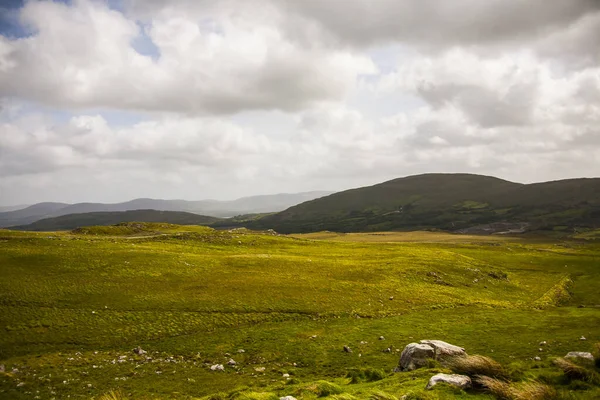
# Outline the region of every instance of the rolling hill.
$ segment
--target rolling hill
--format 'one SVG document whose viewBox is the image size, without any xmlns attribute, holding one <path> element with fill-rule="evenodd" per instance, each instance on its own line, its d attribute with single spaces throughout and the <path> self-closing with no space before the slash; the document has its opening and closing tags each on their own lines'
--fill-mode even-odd
<svg viewBox="0 0 600 400">
<path fill-rule="evenodd" d="M 9 212 L 0 212 L 0 227 L 6 227 L 29 224 L 38 220 L 72 214 L 77 214 L 95 212 L 118 212 L 134 210 L 150 210 L 177 211 L 220 217 L 231 217 L 236 215 L 275 212 L 284 210 L 291 206 L 310 200 L 327 195 L 333 192 L 314 191 L 301 193 L 265 195 L 246 197 L 231 201 L 203 200 L 198 201 L 176 200 L 148 199 L 141 198 L 121 203 L 108 204 L 102 203 L 78 203 L 74 204 L 58 203 L 39 203 L 23 209 Z"/>
<path fill-rule="evenodd" d="M 48 231 L 69 230 L 86 226 L 103 226 L 112 225 L 125 222 L 135 222 L 139 221 L 148 222 L 157 222 L 184 225 L 209 225 L 218 221 L 219 218 L 212 217 L 183 212 L 168 211 L 146 210 L 131 210 L 133 211 L 111 212 L 94 212 L 88 213 L 72 214 L 51 218 L 43 219 L 27 225 L 17 226 L 10 228 L 15 230 L 38 231 Z"/>
<path fill-rule="evenodd" d="M 425 174 L 396 179 L 372 186 L 340 192 L 294 206 L 282 212 L 267 216 L 252 223 L 249 227 L 262 229 L 271 228 L 283 233 L 298 232 L 312 232 L 326 230 L 345 232 L 426 229 L 434 228 L 454 231 L 492 223 L 509 223 L 498 229 L 511 229 L 510 225 L 527 226 L 531 229 L 567 229 L 571 227 L 600 227 L 600 179 L 575 179 L 532 184 L 519 184 L 492 177 L 469 174 Z"/>
</svg>

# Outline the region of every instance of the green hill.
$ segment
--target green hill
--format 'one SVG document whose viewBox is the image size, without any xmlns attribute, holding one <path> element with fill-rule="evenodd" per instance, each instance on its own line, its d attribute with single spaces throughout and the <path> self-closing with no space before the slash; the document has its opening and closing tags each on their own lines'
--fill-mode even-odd
<svg viewBox="0 0 600 400">
<path fill-rule="evenodd" d="M 509 224 L 522 224 L 530 229 L 554 229 L 558 227 L 585 227 L 592 228 L 600 226 L 600 179 L 576 179 L 524 185 L 492 177 L 469 174 L 426 174 L 396 179 L 372 186 L 349 190 L 300 204 L 284 211 L 258 220 L 251 226 L 255 228 L 271 228 L 281 232 L 310 232 L 328 230 L 344 232 L 422 229 L 460 230 L 484 224 L 505 223 L 499 230 L 515 228 Z"/>
<path fill-rule="evenodd" d="M 11 227 L 10 229 L 33 231 L 50 231 L 69 230 L 86 226 L 104 226 L 117 224 L 127 222 L 157 222 L 184 225 L 209 225 L 221 220 L 218 218 L 183 212 L 148 210 L 131 210 L 133 211 L 113 212 L 96 212 L 76 214 L 72 214 L 51 218 L 43 219 L 27 225 Z"/>
</svg>

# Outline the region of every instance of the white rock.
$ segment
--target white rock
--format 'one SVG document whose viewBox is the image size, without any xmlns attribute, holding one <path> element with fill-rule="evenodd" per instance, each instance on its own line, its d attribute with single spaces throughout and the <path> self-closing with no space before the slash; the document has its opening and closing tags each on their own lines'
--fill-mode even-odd
<svg viewBox="0 0 600 400">
<path fill-rule="evenodd" d="M 286 397 L 281 397 L 280 400 L 298 400 L 295 397 L 291 396 L 284 396 Z"/>
<path fill-rule="evenodd" d="M 284 378 L 288 378 L 291 376 L 287 373 L 285 373 L 281 376 Z"/>
<path fill-rule="evenodd" d="M 593 361 L 594 361 L 594 358 L 592 354 L 588 352 L 569 352 L 565 357 L 565 358 L 569 358 L 578 359 L 576 358 L 583 359 Z"/>
<path fill-rule="evenodd" d="M 452 374 L 453 375 L 440 373 L 431 377 L 425 389 L 431 389 L 437 384 L 441 382 L 446 383 L 450 385 L 458 387 L 461 389 L 469 389 L 472 385 L 471 379 L 468 376 Z"/>
<path fill-rule="evenodd" d="M 433 359 L 435 355 L 435 351 L 433 347 L 427 344 L 409 343 L 404 349 L 401 354 L 399 365 L 396 369 L 398 371 L 411 371 L 417 368 L 423 367 L 427 365 L 429 359 Z"/>
<path fill-rule="evenodd" d="M 235 360 L 231 359 L 230 359 L 227 364 L 233 366 L 237 364 Z"/>
<path fill-rule="evenodd" d="M 428 345 L 434 348 L 435 352 L 435 359 L 442 359 L 450 357 L 461 356 L 465 356 L 467 355 L 464 348 L 450 344 L 446 342 L 439 340 L 421 340 L 420 343 Z"/>
<path fill-rule="evenodd" d="M 580 340 L 583 341 L 587 340 L 583 335 L 582 337 L 581 335 Z"/>
<path fill-rule="evenodd" d="M 224 366 L 221 364 L 214 364 L 216 365 L 213 365 L 209 368 L 213 371 L 224 371 Z"/>
<path fill-rule="evenodd" d="M 256 367 L 255 370 L 257 372 L 261 372 L 261 373 L 265 371 L 266 368 L 264 367 Z"/>
</svg>

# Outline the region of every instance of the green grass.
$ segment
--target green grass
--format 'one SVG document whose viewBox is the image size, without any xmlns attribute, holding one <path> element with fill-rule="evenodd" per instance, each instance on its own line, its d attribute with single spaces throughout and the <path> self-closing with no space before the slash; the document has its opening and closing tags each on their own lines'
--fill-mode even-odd
<svg viewBox="0 0 600 400">
<path fill-rule="evenodd" d="M 323 397 L 343 399 L 429 398 L 493 398 L 483 391 L 460 392 L 444 386 L 424 392 L 428 379 L 442 367 L 393 374 L 402 347 L 420 339 L 440 339 L 465 347 L 468 353 L 491 357 L 507 368 L 519 389 L 527 379 L 543 379 L 559 391 L 590 399 L 600 396 L 600 389 L 594 384 L 569 381 L 551 360 L 572 351 L 589 351 L 600 338 L 600 295 L 598 291 L 600 246 L 596 241 L 555 242 L 548 239 L 462 236 L 428 232 L 338 235 L 327 233 L 290 237 L 244 230 L 214 231 L 206 227 L 159 224 L 130 224 L 113 227 L 86 228 L 72 232 L 19 232 L 0 230 L 0 361 L 8 371 L 0 376 L 0 398 L 97 398 L 112 391 L 126 398 L 208 398 L 271 399 L 290 394 L 302 400 Z M 145 357 L 134 354 L 131 350 L 138 345 L 149 352 Z M 225 364 L 225 372 L 210 371 L 211 364 Z M 537 344 L 545 339 L 548 343 L 540 353 Z M 231 357 L 238 363 L 234 367 L 226 364 Z M 342 351 L 346 344 L 353 353 Z"/>
</svg>

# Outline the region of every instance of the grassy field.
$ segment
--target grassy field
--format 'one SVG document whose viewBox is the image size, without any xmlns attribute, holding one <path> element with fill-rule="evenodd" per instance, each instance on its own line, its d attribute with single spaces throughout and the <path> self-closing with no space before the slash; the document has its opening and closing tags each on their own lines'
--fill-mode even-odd
<svg viewBox="0 0 600 400">
<path fill-rule="evenodd" d="M 600 242 L 593 240 L 553 241 L 549 239 L 454 235 L 433 232 L 349 234 L 322 233 L 288 236 L 239 230 L 215 231 L 205 227 L 158 224 L 130 225 L 84 229 L 73 232 L 26 232 L 0 230 L 0 359 L 6 370 L 0 374 L 0 399 L 100 398 L 113 390 L 116 396 L 134 399 L 273 399 L 290 394 L 299 399 L 395 399 L 496 398 L 482 389 L 464 392 L 443 386 L 427 392 L 424 385 L 435 372 L 449 371 L 440 365 L 405 373 L 392 373 L 404 345 L 422 339 L 439 339 L 465 347 L 468 353 L 489 356 L 504 365 L 515 385 L 533 379 L 556 388 L 563 398 L 600 399 L 595 370 L 589 368 L 591 379 L 568 379 L 552 360 L 571 351 L 590 351 L 600 339 Z M 131 350 L 139 345 L 149 354 L 137 355 Z M 210 371 L 213 364 L 224 364 L 225 371 Z M 548 341 L 540 352 L 540 341 Z M 226 365 L 231 358 L 237 365 Z M 342 351 L 348 345 L 352 353 Z"/>
</svg>

